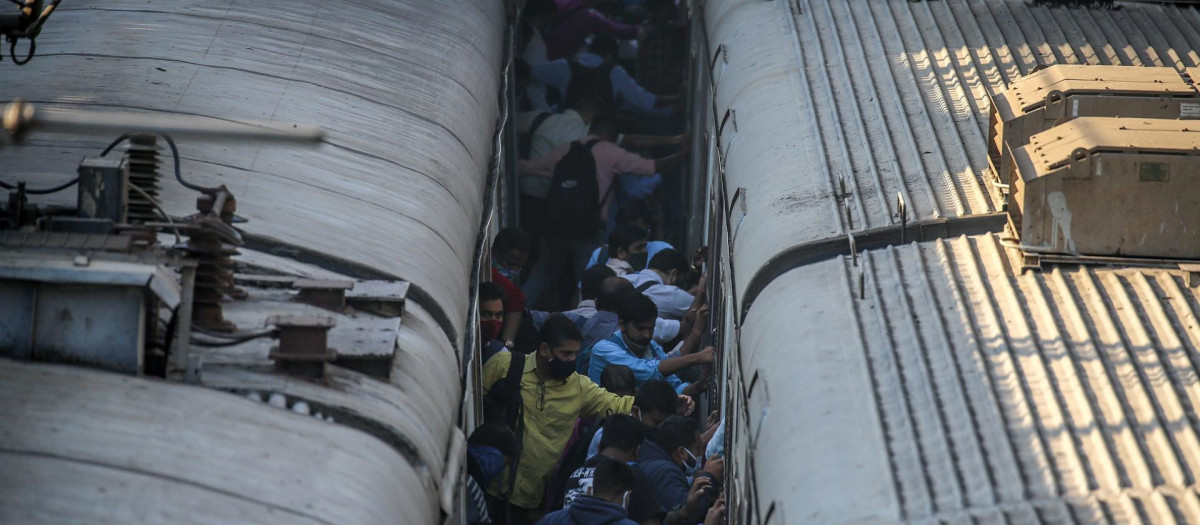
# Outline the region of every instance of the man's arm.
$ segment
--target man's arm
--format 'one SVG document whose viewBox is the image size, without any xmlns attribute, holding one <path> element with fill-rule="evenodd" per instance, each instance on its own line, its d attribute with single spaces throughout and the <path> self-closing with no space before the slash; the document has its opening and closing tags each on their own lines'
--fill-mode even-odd
<svg viewBox="0 0 1200 525">
<path fill-rule="evenodd" d="M 634 400 L 633 396 L 619 396 L 608 391 L 589 380 L 580 378 L 583 390 L 581 394 L 583 405 L 580 416 L 589 417 L 606 417 L 613 414 L 629 414 L 632 408 Z"/>
<path fill-rule="evenodd" d="M 634 356 L 624 349 L 609 341 L 600 341 L 593 346 L 592 355 L 591 371 L 599 370 L 601 373 L 605 367 L 613 365 L 621 365 L 629 367 L 639 383 L 646 381 L 660 378 L 659 371 L 662 361 L 651 359 L 641 359 Z M 598 377 L 599 373 L 595 374 L 589 373 L 589 377 Z"/>
<path fill-rule="evenodd" d="M 509 312 L 504 315 L 503 329 L 501 334 L 502 340 L 506 342 L 514 340 L 518 333 L 522 318 L 523 312 L 521 311 L 516 311 L 512 312 Z"/>
<path fill-rule="evenodd" d="M 693 365 L 713 363 L 714 355 L 714 351 L 713 347 L 708 347 L 698 352 L 674 358 L 658 361 L 658 371 L 664 376 L 670 375 Z"/>
</svg>

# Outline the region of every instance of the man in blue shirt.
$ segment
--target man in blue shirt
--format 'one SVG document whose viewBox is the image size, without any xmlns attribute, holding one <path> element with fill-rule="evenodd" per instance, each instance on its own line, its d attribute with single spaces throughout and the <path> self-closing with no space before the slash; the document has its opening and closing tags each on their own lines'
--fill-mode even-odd
<svg viewBox="0 0 1200 525">
<path fill-rule="evenodd" d="M 678 393 L 691 395 L 690 384 L 682 382 L 674 373 L 692 365 L 713 363 L 714 349 L 709 347 L 697 352 L 669 359 L 659 344 L 652 340 L 659 311 L 651 299 L 640 293 L 631 293 L 623 300 L 618 314 L 619 330 L 608 338 L 595 344 L 592 349 L 588 371 L 588 376 L 598 384 L 602 371 L 609 365 L 616 364 L 627 366 L 633 371 L 639 386 L 649 380 L 664 379 L 670 383 Z"/>
<path fill-rule="evenodd" d="M 558 107 L 569 107 L 577 95 L 570 92 L 574 75 L 582 69 L 593 70 L 604 68 L 609 71 L 607 79 L 610 85 L 602 88 L 610 88 L 612 99 L 605 102 L 613 104 L 622 112 L 631 112 L 643 117 L 662 118 L 672 115 L 672 107 L 680 98 L 676 96 L 658 96 L 643 89 L 622 66 L 615 63 L 618 46 L 615 39 L 609 36 L 597 35 L 586 53 L 580 53 L 575 60 L 560 59 L 538 64 L 529 64 L 533 82 L 544 85 L 548 92 L 546 100 L 530 97 L 535 109 L 548 110 Z M 588 86 L 589 90 L 598 86 Z"/>
</svg>

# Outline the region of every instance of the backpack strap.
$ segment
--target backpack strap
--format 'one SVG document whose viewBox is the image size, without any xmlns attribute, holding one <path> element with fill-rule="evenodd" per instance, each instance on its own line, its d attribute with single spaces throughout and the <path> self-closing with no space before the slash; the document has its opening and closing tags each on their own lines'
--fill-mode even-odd
<svg viewBox="0 0 1200 525">
<path fill-rule="evenodd" d="M 613 193 L 617 186 L 618 182 L 615 175 L 608 189 L 598 205 L 603 208 Z M 587 142 L 584 145 L 590 153 L 596 144 L 603 140 L 597 138 Z M 602 219 L 606 222 L 607 218 Z"/>
<path fill-rule="evenodd" d="M 532 122 L 528 134 L 532 137 L 536 132 L 541 125 L 552 113 L 548 111 L 543 111 L 536 116 Z"/>
<path fill-rule="evenodd" d="M 656 284 L 659 284 L 652 281 L 648 281 L 635 288 L 635 291 L 639 293 L 643 293 Z"/>
<path fill-rule="evenodd" d="M 509 425 L 515 432 L 518 426 L 523 426 L 521 414 L 523 406 L 520 390 L 520 386 L 526 355 L 520 352 L 511 352 L 510 364 L 505 379 L 503 394 L 504 399 L 509 405 L 505 416 L 510 419 Z"/>
</svg>

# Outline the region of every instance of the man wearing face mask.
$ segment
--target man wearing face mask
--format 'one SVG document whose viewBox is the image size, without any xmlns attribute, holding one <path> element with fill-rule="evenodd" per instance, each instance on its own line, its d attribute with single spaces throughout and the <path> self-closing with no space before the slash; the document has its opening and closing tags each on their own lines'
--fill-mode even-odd
<svg viewBox="0 0 1200 525">
<path fill-rule="evenodd" d="M 685 344 L 690 345 L 686 355 L 669 359 L 661 346 L 652 340 L 659 311 L 653 301 L 645 295 L 633 292 L 624 298 L 618 314 L 620 329 L 610 337 L 595 344 L 591 351 L 588 376 L 596 381 L 607 366 L 617 364 L 629 367 L 634 373 L 639 385 L 649 380 L 666 379 L 680 394 L 693 395 L 704 385 L 693 386 L 680 380 L 674 373 L 693 365 L 713 363 L 714 351 L 712 347 L 693 352 L 699 341 L 698 337 L 689 337 Z"/>
<path fill-rule="evenodd" d="M 606 246 L 608 258 L 605 264 L 619 276 L 623 276 L 645 268 L 647 261 L 647 234 L 645 230 L 630 224 L 623 224 L 614 229 L 608 238 L 608 242 Z"/>
<path fill-rule="evenodd" d="M 500 334 L 500 338 L 510 350 L 520 328 L 522 315 L 526 306 L 526 296 L 517 285 L 521 271 L 528 259 L 531 243 L 528 235 L 522 229 L 512 227 L 499 230 L 492 244 L 492 281 L 498 284 L 504 289 L 505 295 L 504 307 L 505 311 L 503 326 Z"/>
<path fill-rule="evenodd" d="M 503 342 L 499 340 L 503 326 L 505 292 L 499 284 L 492 282 L 486 282 L 479 285 L 478 301 L 479 305 L 480 333 L 483 351 L 482 358 L 484 363 L 498 352 L 505 349 Z"/>
<path fill-rule="evenodd" d="M 588 494 L 580 496 L 567 508 L 548 514 L 538 522 L 538 525 L 639 525 L 638 522 L 628 519 L 628 510 L 632 497 L 632 490 L 635 485 L 635 476 L 632 468 L 624 462 L 610 458 L 602 458 L 594 469 L 591 486 L 587 490 Z"/>
<path fill-rule="evenodd" d="M 657 306 L 659 315 L 668 319 L 682 319 L 693 305 L 700 287 L 692 291 L 683 290 L 679 285 L 690 270 L 690 263 L 682 254 L 673 249 L 666 249 L 655 254 L 645 270 L 624 276 L 636 289 L 652 299 Z"/>
<path fill-rule="evenodd" d="M 553 314 L 546 320 L 539 334 L 540 343 L 536 352 L 525 359 L 519 378 L 521 410 L 517 433 L 521 438 L 522 445 L 514 479 L 509 484 L 507 474 L 492 482 L 488 489 L 490 510 L 493 517 L 504 514 L 505 493 L 511 485 L 512 491 L 507 497 L 514 523 L 527 523 L 529 515 L 540 507 L 546 483 L 569 440 L 576 420 L 581 417 L 604 417 L 610 414 L 630 413 L 634 398 L 610 393 L 585 377 L 575 373 L 575 360 L 580 348 L 581 335 L 573 322 L 561 314 Z M 486 393 L 508 374 L 513 353 L 501 352 L 488 361 L 483 370 L 482 385 Z"/>
<path fill-rule="evenodd" d="M 643 472 L 655 490 L 655 498 L 669 512 L 665 521 L 671 523 L 696 523 L 703 520 L 707 511 L 717 497 L 718 489 L 723 480 L 723 460 L 714 459 L 702 467 L 693 450 L 699 448 L 700 433 L 695 420 L 680 416 L 672 416 L 663 422 L 652 437 L 639 449 L 637 468 Z M 689 477 L 694 479 L 689 483 Z"/>
</svg>

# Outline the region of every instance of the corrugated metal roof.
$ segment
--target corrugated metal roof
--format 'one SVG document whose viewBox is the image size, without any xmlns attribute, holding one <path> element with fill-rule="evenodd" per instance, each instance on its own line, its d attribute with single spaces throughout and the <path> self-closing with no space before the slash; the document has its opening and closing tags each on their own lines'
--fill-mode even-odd
<svg viewBox="0 0 1200 525">
<path fill-rule="evenodd" d="M 888 521 L 983 520 L 1171 523 L 1200 520 L 1200 421 L 1196 420 L 1200 403 L 1200 292 L 1185 285 L 1181 272 L 1077 267 L 1012 275 L 1000 238 L 986 234 L 861 253 L 856 264 L 847 257 L 797 269 L 780 277 L 756 302 L 742 330 L 747 376 L 757 372 L 767 409 L 749 411 L 748 428 L 753 430 L 760 509 L 772 501 L 783 507 L 789 520 L 874 518 Z M 785 462 L 763 451 L 788 455 Z"/>
<path fill-rule="evenodd" d="M 711 49 L 723 46 L 728 61 L 718 60 L 714 73 L 718 119 L 728 108 L 736 111 L 736 127 L 728 126 L 719 140 L 726 157 L 727 196 L 739 193 L 746 211 L 733 216 L 737 280 L 745 284 L 765 262 L 791 246 L 899 223 L 898 194 L 906 201 L 909 221 L 986 213 L 1000 209 L 988 194 L 982 174 L 987 167 L 988 96 L 1045 63 L 1169 66 L 1180 70 L 1200 64 L 1200 13 L 1191 8 L 1148 4 L 1121 4 L 1120 10 L 1035 6 L 1023 0 L 909 2 L 905 1 L 797 0 L 770 2 L 729 0 L 707 2 L 705 15 Z"/>
</svg>

